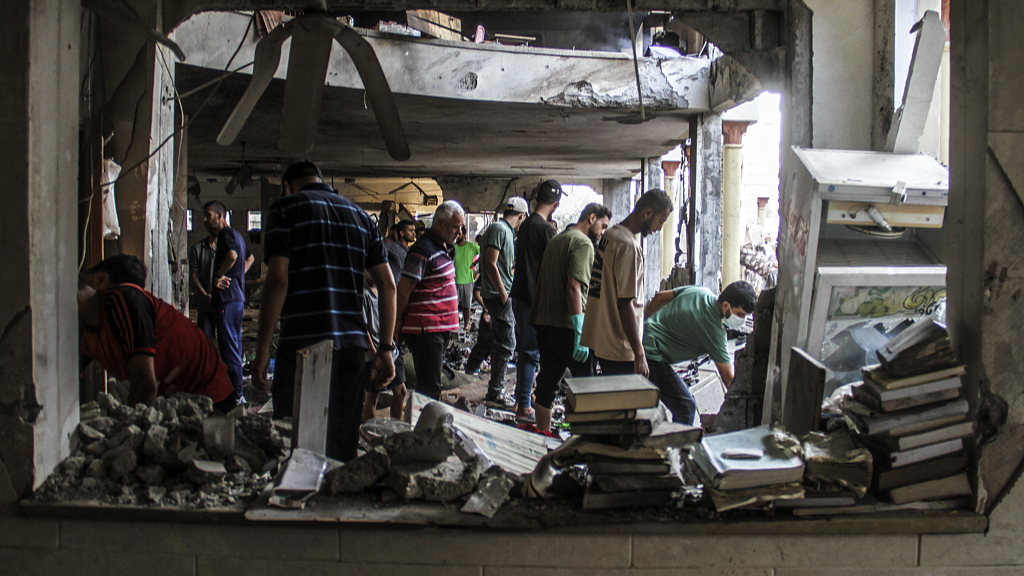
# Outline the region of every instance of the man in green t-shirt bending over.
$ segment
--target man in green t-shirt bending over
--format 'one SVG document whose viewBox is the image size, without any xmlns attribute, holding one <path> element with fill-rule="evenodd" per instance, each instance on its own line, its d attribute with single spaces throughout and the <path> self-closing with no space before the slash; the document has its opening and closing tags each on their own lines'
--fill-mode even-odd
<svg viewBox="0 0 1024 576">
<path fill-rule="evenodd" d="M 728 352 L 726 329 L 735 330 L 742 326 L 748 313 L 754 309 L 757 296 L 752 286 L 743 280 L 728 285 L 717 298 L 707 288 L 700 286 L 687 286 L 657 293 L 647 306 L 643 345 L 650 372 L 649 379 L 660 389 L 661 399 L 672 412 L 674 422 L 691 425 L 697 412 L 695 402 L 686 385 L 676 373 L 671 364 L 695 359 L 707 353 L 715 363 L 726 387 L 730 386 L 734 376 L 732 361 Z"/>
</svg>

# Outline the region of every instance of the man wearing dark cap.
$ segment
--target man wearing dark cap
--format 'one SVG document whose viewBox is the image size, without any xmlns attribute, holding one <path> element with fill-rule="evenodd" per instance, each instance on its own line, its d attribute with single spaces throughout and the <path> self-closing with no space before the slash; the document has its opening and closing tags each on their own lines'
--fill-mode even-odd
<svg viewBox="0 0 1024 576">
<path fill-rule="evenodd" d="M 378 228 L 364 211 L 323 183 L 320 171 L 312 162 L 304 161 L 290 165 L 282 177 L 283 197 L 271 205 L 265 233 L 265 260 L 269 266 L 262 294 L 256 354 L 251 367 L 255 386 L 265 392 L 272 390 L 267 377 L 271 339 L 280 318 L 281 328 L 273 383 L 274 419 L 293 416 L 296 351 L 328 339 L 334 344 L 328 412 L 326 456 L 347 462 L 356 456 L 365 380 L 373 378 L 381 389 L 395 376 L 392 356 L 395 315 L 395 285 Z M 363 311 L 365 269 L 378 289 L 379 345 L 369 368 L 365 360 L 370 343 Z"/>
<path fill-rule="evenodd" d="M 536 208 L 520 227 L 516 242 L 515 261 L 515 273 L 511 293 L 513 311 L 515 319 L 516 340 L 518 356 L 516 394 L 517 417 L 523 420 L 534 420 L 534 411 L 531 400 L 536 372 L 539 368 L 540 354 L 534 327 L 528 323 L 539 271 L 545 249 L 555 232 L 548 220 L 557 208 L 562 194 L 561 184 L 553 179 L 539 183 L 536 193 Z"/>
</svg>

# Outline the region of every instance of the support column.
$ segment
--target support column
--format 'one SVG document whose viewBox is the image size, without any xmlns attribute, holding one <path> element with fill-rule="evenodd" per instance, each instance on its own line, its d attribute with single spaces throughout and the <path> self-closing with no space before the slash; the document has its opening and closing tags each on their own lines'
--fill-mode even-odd
<svg viewBox="0 0 1024 576">
<path fill-rule="evenodd" d="M 722 234 L 722 162 L 723 142 L 722 119 L 720 114 L 703 114 L 691 123 L 691 138 L 694 143 L 692 163 L 694 173 L 692 198 L 694 215 L 693 248 L 691 258 L 694 284 L 705 286 L 717 294 L 721 290 Z"/>
<path fill-rule="evenodd" d="M 894 93 L 895 75 L 894 71 L 895 49 L 895 0 L 874 0 L 873 65 L 872 119 L 871 135 L 872 150 L 879 151 L 884 149 L 894 110 Z"/>
<path fill-rule="evenodd" d="M 5 115 L 0 121 L 0 140 L 5 143 L 0 165 L 7 189 L 0 199 L 0 249 L 4 255 L 4 273 L 0 280 L 0 414 L 0 514 L 5 517 L 12 501 L 29 493 L 69 451 L 68 439 L 78 422 L 77 309 L 75 298 L 78 256 L 78 126 L 80 3 L 57 0 L 23 0 L 5 3 L 5 16 L 0 23 L 0 34 L 5 40 L 5 58 L 0 70 Z"/>
<path fill-rule="evenodd" d="M 748 122 L 724 121 L 723 126 L 724 143 L 723 148 L 723 224 L 722 247 L 722 287 L 742 279 L 740 260 L 740 251 L 743 241 L 743 232 L 740 225 L 740 213 L 742 201 L 742 168 L 743 164 L 742 147 L 742 138 L 749 124 Z"/>
<path fill-rule="evenodd" d="M 603 204 L 613 211 L 611 221 L 612 225 L 616 224 L 624 219 L 632 211 L 632 200 L 630 197 L 630 179 L 625 179 L 621 180 L 617 179 L 606 179 L 602 181 L 603 197 Z"/>
<path fill-rule="evenodd" d="M 673 202 L 674 209 L 662 229 L 661 268 L 663 277 L 671 275 L 676 263 L 678 235 L 678 223 L 680 218 L 685 218 L 683 211 L 684 204 L 679 193 L 679 181 L 681 161 L 662 161 L 662 169 L 664 174 L 665 190 Z"/>
<path fill-rule="evenodd" d="M 644 249 L 645 267 L 645 301 L 649 301 L 660 288 L 661 281 L 667 274 L 662 268 L 661 258 L 663 237 L 671 235 L 671 228 L 666 232 L 667 222 L 660 231 L 652 233 L 642 240 Z M 663 173 L 659 158 L 647 158 L 644 162 L 642 190 L 638 191 L 638 197 L 641 193 L 654 189 L 663 189 Z"/>
</svg>

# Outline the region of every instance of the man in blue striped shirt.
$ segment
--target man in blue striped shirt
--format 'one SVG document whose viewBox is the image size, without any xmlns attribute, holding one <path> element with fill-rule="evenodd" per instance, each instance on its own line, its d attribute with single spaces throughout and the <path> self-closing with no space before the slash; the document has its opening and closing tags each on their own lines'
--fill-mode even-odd
<svg viewBox="0 0 1024 576">
<path fill-rule="evenodd" d="M 380 234 L 368 214 L 324 183 L 321 172 L 311 161 L 299 161 L 288 167 L 282 177 L 283 197 L 271 206 L 265 230 L 265 260 L 269 267 L 262 294 L 256 355 L 252 365 L 254 383 L 262 392 L 273 391 L 275 419 L 293 415 L 296 357 L 297 350 L 330 339 L 334 346 L 328 419 L 327 456 L 344 461 L 355 458 L 365 379 L 374 378 L 381 389 L 395 376 L 392 357 L 395 314 L 395 286 Z M 370 346 L 362 309 L 364 268 L 374 280 L 379 294 L 380 343 L 370 369 L 366 368 L 365 355 Z M 273 385 L 268 382 L 269 348 L 279 318 L 281 325 Z"/>
</svg>

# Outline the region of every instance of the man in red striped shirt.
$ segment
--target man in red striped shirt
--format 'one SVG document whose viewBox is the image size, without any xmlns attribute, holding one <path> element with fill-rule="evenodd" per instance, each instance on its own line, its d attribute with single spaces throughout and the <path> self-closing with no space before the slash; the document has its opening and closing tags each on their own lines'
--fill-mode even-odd
<svg viewBox="0 0 1024 576">
<path fill-rule="evenodd" d="M 226 365 L 221 360 L 214 345 L 196 325 L 173 307 L 142 289 L 139 285 L 145 283 L 146 266 L 134 256 L 118 255 L 107 259 L 85 273 L 79 282 L 78 296 L 79 314 L 83 327 L 80 339 L 80 351 L 84 359 L 94 360 L 118 380 L 130 380 L 131 386 L 126 403 L 151 405 L 158 395 L 168 396 L 176 392 L 204 395 L 212 399 L 217 409 L 225 413 L 235 407 L 239 398 L 228 376 Z"/>
<path fill-rule="evenodd" d="M 421 393 L 436 399 L 440 397 L 440 386 L 444 353 L 451 332 L 459 329 L 458 298 L 455 280 L 454 243 L 464 223 L 464 210 L 456 201 L 445 201 L 435 211 L 431 228 L 410 247 L 397 289 L 397 318 L 395 331 L 410 347 L 415 366 L 417 390 Z"/>
</svg>

